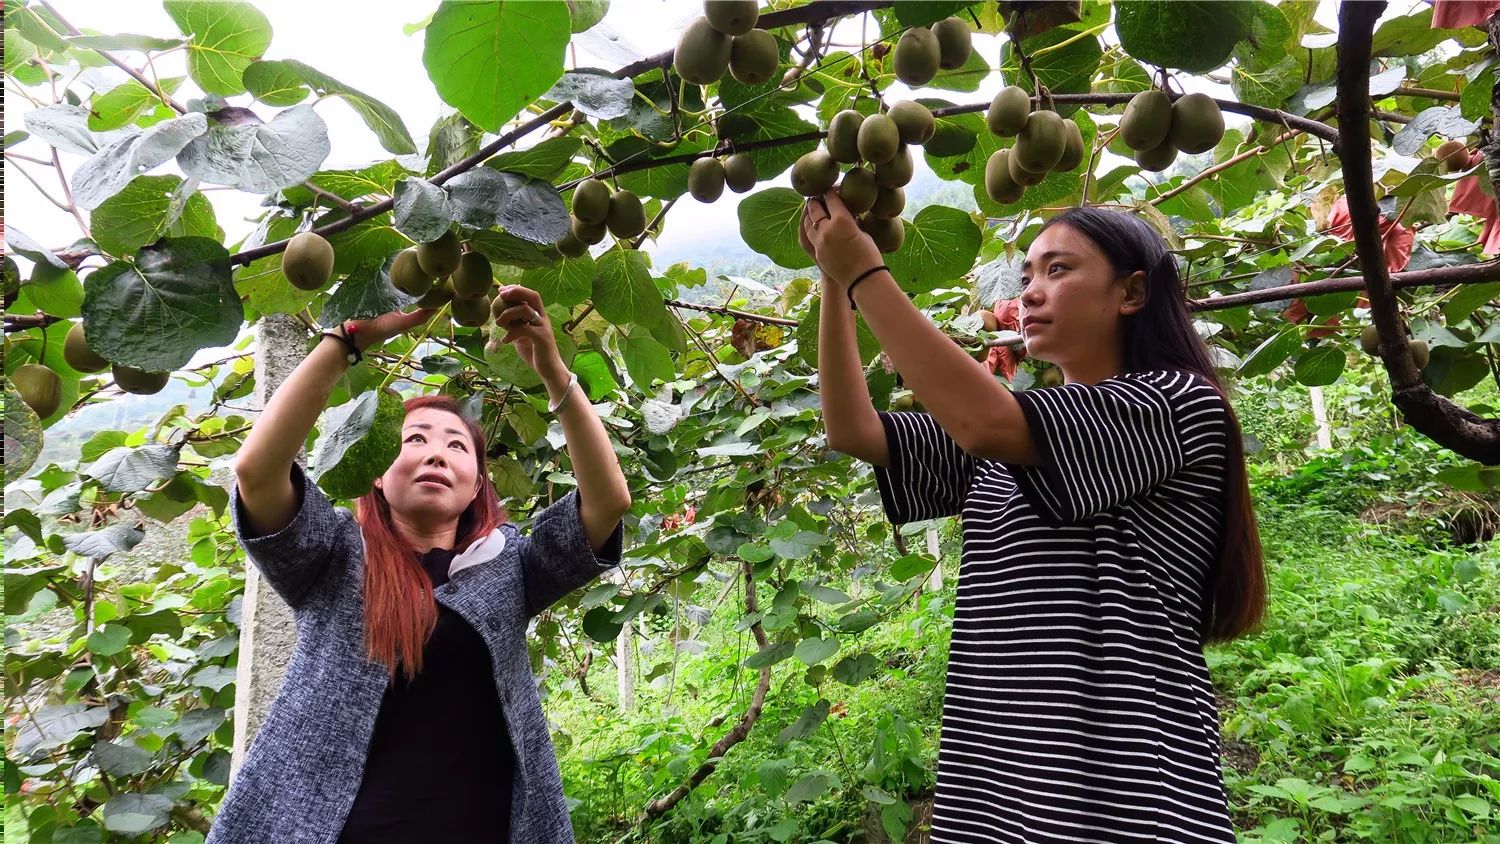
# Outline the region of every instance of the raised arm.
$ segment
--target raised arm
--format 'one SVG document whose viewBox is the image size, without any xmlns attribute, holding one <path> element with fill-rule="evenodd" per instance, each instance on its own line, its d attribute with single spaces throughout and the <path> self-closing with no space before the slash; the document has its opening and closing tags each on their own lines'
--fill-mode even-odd
<svg viewBox="0 0 1500 844">
<path fill-rule="evenodd" d="M 878 466 L 888 466 L 890 462 L 886 434 L 874 408 L 858 354 L 854 311 L 848 307 L 839 287 L 825 278 L 822 283 L 823 295 L 820 306 L 818 360 L 819 366 L 819 393 L 829 447 Z"/>
</svg>

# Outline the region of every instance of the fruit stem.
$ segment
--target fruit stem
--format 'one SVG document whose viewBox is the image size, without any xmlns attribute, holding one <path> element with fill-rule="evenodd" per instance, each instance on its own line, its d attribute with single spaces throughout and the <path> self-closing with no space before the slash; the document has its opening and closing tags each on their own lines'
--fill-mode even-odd
<svg viewBox="0 0 1500 844">
<path fill-rule="evenodd" d="M 386 376 L 376 391 L 384 390 L 395 376 L 396 369 L 407 363 L 413 352 L 425 342 L 431 334 L 435 322 L 447 316 L 451 307 L 451 301 L 443 305 L 424 327 L 421 334 L 393 365 L 392 369 L 387 371 Z"/>
</svg>

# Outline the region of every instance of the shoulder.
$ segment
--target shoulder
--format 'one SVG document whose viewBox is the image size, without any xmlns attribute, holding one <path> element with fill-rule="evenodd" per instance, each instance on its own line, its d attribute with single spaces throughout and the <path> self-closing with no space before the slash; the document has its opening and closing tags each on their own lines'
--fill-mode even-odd
<svg viewBox="0 0 1500 844">
<path fill-rule="evenodd" d="M 1202 404 L 1224 407 L 1227 403 L 1221 387 L 1212 380 L 1197 372 L 1179 369 L 1161 369 L 1124 373 L 1106 380 L 1100 384 L 1114 383 L 1121 389 L 1133 391 L 1147 391 L 1160 394 L 1176 409 L 1180 410 L 1187 406 Z"/>
</svg>

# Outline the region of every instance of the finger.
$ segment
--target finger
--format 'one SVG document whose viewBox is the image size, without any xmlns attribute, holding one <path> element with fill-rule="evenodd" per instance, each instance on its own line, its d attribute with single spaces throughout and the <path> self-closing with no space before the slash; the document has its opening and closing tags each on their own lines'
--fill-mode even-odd
<svg viewBox="0 0 1500 844">
<path fill-rule="evenodd" d="M 542 316 L 528 305 L 515 305 L 504 310 L 494 319 L 497 324 L 508 328 L 516 326 L 540 327 Z M 535 325 L 530 322 L 534 319 L 539 320 Z"/>
<path fill-rule="evenodd" d="M 852 218 L 852 215 L 836 191 L 830 191 L 822 197 L 825 203 L 830 219 L 843 217 Z"/>
<path fill-rule="evenodd" d="M 499 297 L 506 305 L 524 304 L 530 306 L 539 313 L 545 311 L 540 294 L 535 290 L 519 285 L 508 285 L 501 288 L 499 292 Z"/>
</svg>

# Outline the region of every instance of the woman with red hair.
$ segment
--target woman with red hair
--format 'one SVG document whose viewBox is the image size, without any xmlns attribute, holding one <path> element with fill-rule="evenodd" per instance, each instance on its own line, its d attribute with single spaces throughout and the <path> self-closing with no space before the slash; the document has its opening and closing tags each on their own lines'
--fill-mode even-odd
<svg viewBox="0 0 1500 844">
<path fill-rule="evenodd" d="M 522 357 L 541 377 L 564 432 L 577 488 L 540 510 L 525 534 L 509 521 L 487 474 L 485 434 L 451 397 L 427 396 L 407 400 L 399 454 L 351 512 L 335 507 L 294 461 L 337 381 L 366 350 L 427 321 L 432 311 L 397 312 L 345 324 L 325 336 L 270 400 L 238 455 L 232 503 L 233 524 L 249 559 L 294 612 L 298 639 L 281 689 L 233 780 L 207 837 L 208 842 L 356 844 L 418 841 L 573 842 L 567 804 L 525 644 L 529 619 L 620 562 L 623 518 L 632 501 L 607 432 L 562 361 L 539 293 L 512 285 L 499 292 L 508 307 L 495 321 Z"/>
</svg>

